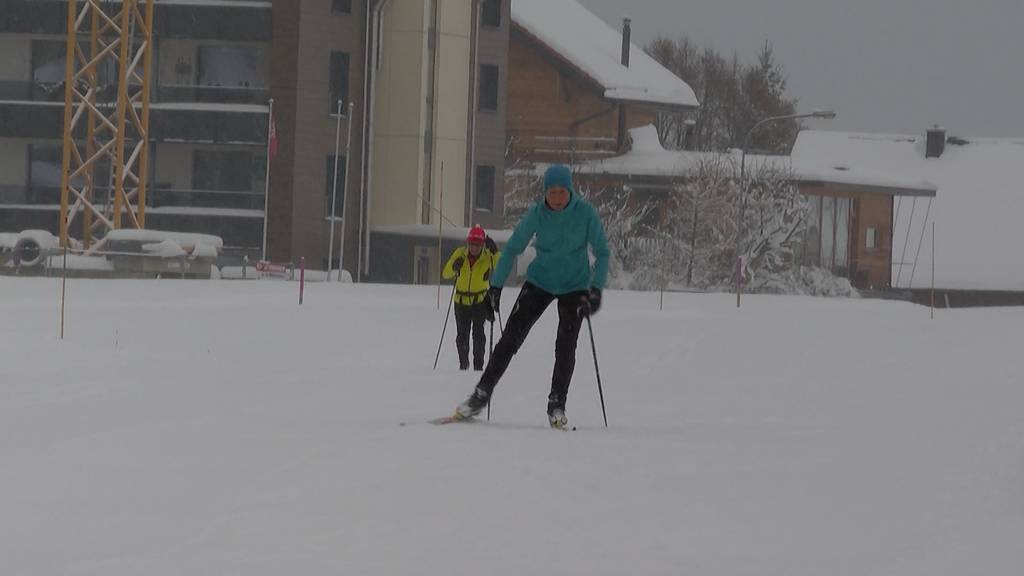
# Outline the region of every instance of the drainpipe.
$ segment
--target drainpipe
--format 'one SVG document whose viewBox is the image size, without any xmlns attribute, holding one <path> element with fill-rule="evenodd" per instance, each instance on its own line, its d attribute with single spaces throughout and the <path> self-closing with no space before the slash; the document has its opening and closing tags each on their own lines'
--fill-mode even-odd
<svg viewBox="0 0 1024 576">
<path fill-rule="evenodd" d="M 471 62 L 472 67 L 470 76 L 472 84 L 470 90 L 471 95 L 470 110 L 470 128 L 468 181 L 466 188 L 469 212 L 466 222 L 470 227 L 474 225 L 475 207 L 475 184 L 476 166 L 475 161 L 477 129 L 477 104 L 479 92 L 479 39 L 481 31 L 481 13 L 480 6 L 481 0 L 472 0 L 472 20 L 474 24 L 473 33 L 474 38 Z"/>
<path fill-rule="evenodd" d="M 374 10 L 373 4 L 375 0 L 367 0 L 365 8 L 365 26 L 364 31 L 365 35 L 364 54 L 364 80 L 361 140 L 360 179 L 357 242 L 357 256 L 356 281 L 360 283 L 363 263 L 364 200 L 366 193 L 368 146 L 369 92 L 369 79 L 372 73 L 370 66 L 370 57 L 372 50 L 372 40 L 373 32 L 371 28 L 371 14 Z"/>
<path fill-rule="evenodd" d="M 361 276 L 364 269 L 368 274 L 370 259 L 371 238 L 370 217 L 372 206 L 374 121 L 376 85 L 377 76 L 376 68 L 379 63 L 377 57 L 381 37 L 377 33 L 381 25 L 381 14 L 391 0 L 368 0 L 374 4 L 367 6 L 367 52 L 365 60 L 365 73 L 368 77 L 368 95 L 364 91 L 367 101 L 364 107 L 364 150 L 363 193 L 361 198 L 365 198 L 365 212 L 361 205 L 360 216 L 361 231 L 363 237 L 360 246 L 365 246 L 357 273 L 357 281 L 361 281 Z"/>
<path fill-rule="evenodd" d="M 621 59 L 621 65 L 628 68 L 630 66 L 631 32 L 631 18 L 624 18 L 623 21 L 622 36 Z"/>
</svg>

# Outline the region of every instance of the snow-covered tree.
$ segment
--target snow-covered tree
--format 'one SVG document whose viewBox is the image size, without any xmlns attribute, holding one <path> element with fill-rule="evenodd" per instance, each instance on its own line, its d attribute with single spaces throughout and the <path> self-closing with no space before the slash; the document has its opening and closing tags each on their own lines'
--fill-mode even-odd
<svg viewBox="0 0 1024 576">
<path fill-rule="evenodd" d="M 504 215 L 505 225 L 510 228 L 514 228 L 522 216 L 537 199 L 541 193 L 540 189 L 542 178 L 538 173 L 533 163 L 528 161 L 517 149 L 514 136 L 508 138 L 505 153 L 506 163 L 504 195 Z"/>
<path fill-rule="evenodd" d="M 728 154 L 707 154 L 701 156 L 689 172 L 674 183 L 671 201 L 671 216 L 666 226 L 666 232 L 685 267 L 681 272 L 681 281 L 688 287 L 706 287 L 722 282 L 723 266 L 732 254 L 729 240 L 735 237 L 735 205 L 736 183 L 733 177 L 734 169 L 733 157 Z"/>
<path fill-rule="evenodd" d="M 647 232 L 656 220 L 658 205 L 640 198 L 636 191 L 626 185 L 609 183 L 599 186 L 590 185 L 587 178 L 579 178 L 577 191 L 596 208 L 603 223 L 611 254 L 610 265 L 610 275 L 620 288 L 646 289 L 648 271 L 656 265 L 657 254 L 651 249 L 653 242 Z M 636 273 L 641 273 L 641 285 L 634 284 L 632 280 Z"/>
<path fill-rule="evenodd" d="M 748 169 L 748 180 L 740 211 L 743 215 L 740 251 L 743 258 L 743 278 L 749 289 L 755 290 L 771 281 L 772 277 L 792 269 L 796 263 L 795 255 L 805 232 L 809 205 L 807 198 L 798 192 L 789 171 L 773 166 L 768 161 L 754 162 Z"/>
</svg>

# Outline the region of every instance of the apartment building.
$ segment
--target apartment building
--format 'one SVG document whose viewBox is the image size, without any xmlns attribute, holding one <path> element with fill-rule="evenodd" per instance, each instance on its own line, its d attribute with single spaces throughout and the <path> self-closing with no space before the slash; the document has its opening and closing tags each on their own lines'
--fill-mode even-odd
<svg viewBox="0 0 1024 576">
<path fill-rule="evenodd" d="M 163 0 L 155 4 L 146 228 L 217 234 L 225 239 L 225 260 L 262 257 L 265 218 L 268 259 L 279 261 L 305 259 L 311 267 L 326 267 L 332 223 L 334 227 L 334 260 L 363 281 L 428 281 L 438 268 L 435 229 L 432 252 L 424 252 L 426 228 L 452 230 L 500 221 L 504 140 L 504 84 L 508 42 L 509 0 Z M 0 232 L 37 228 L 56 232 L 59 226 L 67 6 L 65 0 L 0 0 Z M 114 101 L 116 70 L 101 70 L 97 106 Z M 267 185 L 267 147 L 271 98 L 277 139 Z M 100 164 L 96 170 L 100 205 L 112 171 Z M 337 200 L 331 213 L 337 165 Z"/>
</svg>

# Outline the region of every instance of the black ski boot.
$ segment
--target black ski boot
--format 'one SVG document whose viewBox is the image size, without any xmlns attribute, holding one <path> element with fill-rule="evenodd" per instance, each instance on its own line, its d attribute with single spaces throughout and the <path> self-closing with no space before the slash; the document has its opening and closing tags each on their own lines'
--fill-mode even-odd
<svg viewBox="0 0 1024 576">
<path fill-rule="evenodd" d="M 488 404 L 489 395 L 479 388 L 475 388 L 472 394 L 461 404 L 456 408 L 454 416 L 457 419 L 468 419 L 477 416 Z"/>
</svg>

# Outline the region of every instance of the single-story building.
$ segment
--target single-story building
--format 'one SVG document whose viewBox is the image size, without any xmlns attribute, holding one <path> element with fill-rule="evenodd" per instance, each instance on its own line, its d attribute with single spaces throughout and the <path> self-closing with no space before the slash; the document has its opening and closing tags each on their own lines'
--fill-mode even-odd
<svg viewBox="0 0 1024 576">
<path fill-rule="evenodd" d="M 926 302 L 930 297 L 933 241 L 938 306 L 1024 304 L 1024 267 L 1019 265 L 1022 234 L 1018 220 L 1024 212 L 1024 139 L 957 138 L 948 135 L 944 129 L 935 127 L 923 135 L 865 134 L 808 130 L 800 133 L 791 154 L 793 171 L 803 193 L 816 197 L 832 216 L 832 223 L 819 226 L 823 258 L 826 244 L 848 260 L 851 280 L 857 288 L 910 291 L 917 301 Z M 834 240 L 825 242 L 830 230 Z"/>
</svg>

